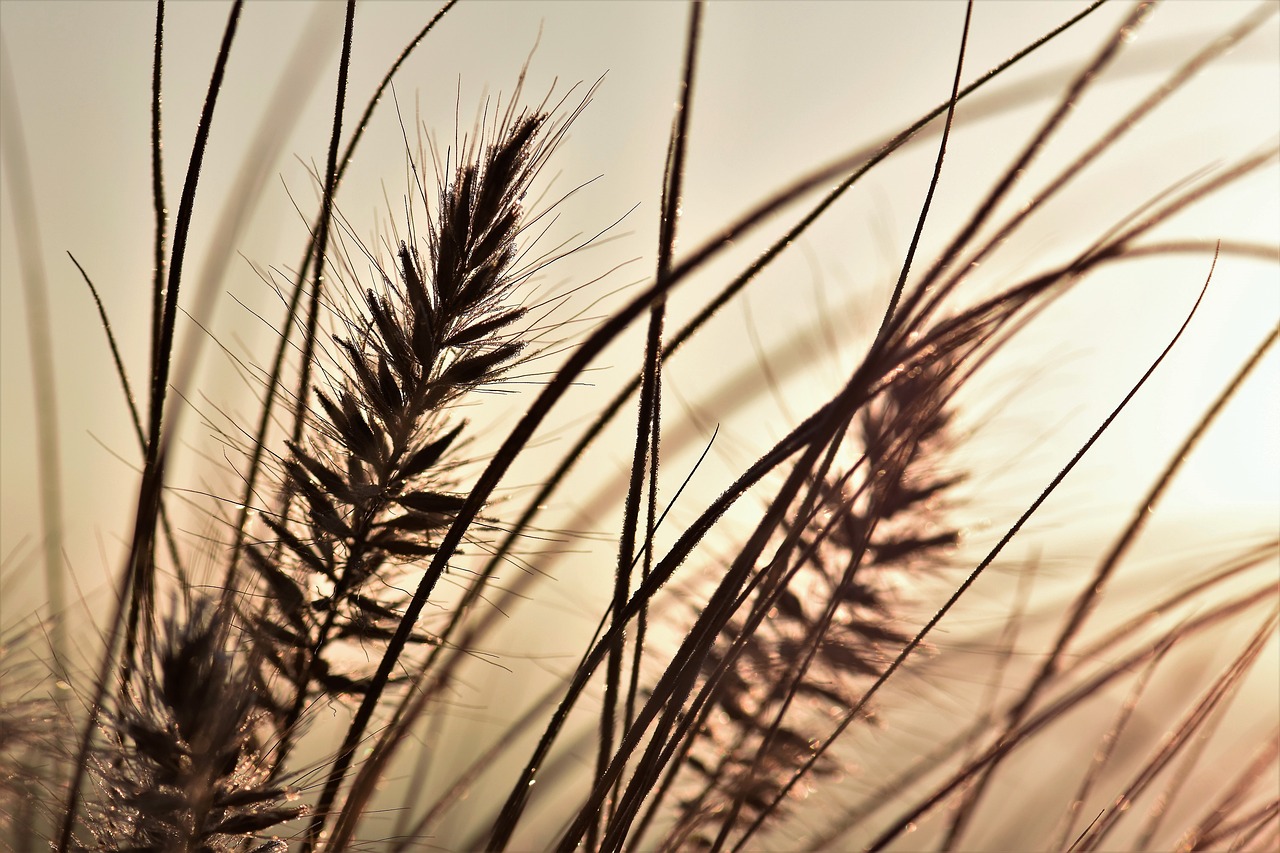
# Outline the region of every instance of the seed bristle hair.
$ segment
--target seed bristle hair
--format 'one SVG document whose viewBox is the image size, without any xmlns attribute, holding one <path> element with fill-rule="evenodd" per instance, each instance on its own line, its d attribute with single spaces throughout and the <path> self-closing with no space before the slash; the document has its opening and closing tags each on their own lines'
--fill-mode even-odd
<svg viewBox="0 0 1280 853">
<path fill-rule="evenodd" d="M 88 839 L 74 842 L 75 849 L 118 850 L 238 850 L 267 833 L 276 834 L 306 810 L 290 787 L 273 782 L 261 739 L 268 730 L 260 683 L 243 665 L 248 654 L 224 647 L 225 619 L 209 601 L 198 600 L 172 605 L 152 665 L 137 670 L 133 689 L 127 689 L 117 711 L 108 717 L 100 746 L 93 758 L 93 783 L 99 793 L 86 818 Z M 255 843 L 254 848 L 279 849 L 283 846 Z"/>
<path fill-rule="evenodd" d="M 530 184 L 548 154 L 548 132 L 555 124 L 545 112 L 509 115 L 488 141 L 482 135 L 471 158 L 464 156 L 441 188 L 431 210 L 422 250 L 403 241 L 375 270 L 375 284 L 364 288 L 363 316 L 338 315 L 343 331 L 333 336 L 340 368 L 328 389 L 316 387 L 302 440 L 289 443 L 283 463 L 281 512 L 262 517 L 273 537 L 249 546 L 249 563 L 270 590 L 269 606 L 252 615 L 260 638 L 274 645 L 264 660 L 289 685 L 276 760 L 286 759 L 294 730 L 316 692 L 333 695 L 363 695 L 367 678 L 336 669 L 326 653 L 332 642 L 376 643 L 391 638 L 405 599 L 394 590 L 401 568 L 436 552 L 436 542 L 464 502 L 450 476 L 449 457 L 466 425 L 462 420 L 450 424 L 449 410 L 469 391 L 495 383 L 518 362 L 525 345 L 510 330 L 526 313 L 512 297 L 519 280 L 517 239 L 527 219 L 524 200 Z M 412 640 L 429 644 L 431 637 L 415 631 Z"/>
<path fill-rule="evenodd" d="M 854 466 L 812 484 L 819 497 L 806 517 L 790 519 L 781 530 L 783 545 L 758 572 L 753 593 L 742 595 L 737 614 L 722 631 L 720 644 L 703 661 L 706 686 L 690 713 L 697 715 L 659 796 L 671 785 L 680 788 L 679 769 L 687 777 L 677 816 L 660 845 L 665 849 L 715 846 L 716 835 L 767 813 L 777 821 L 786 813 L 773 802 L 781 781 L 799 769 L 818 744 L 826 714 L 853 709 L 866 678 L 881 674 L 890 654 L 909 639 L 901 630 L 902 590 L 912 587 L 911 572 L 939 572 L 946 564 L 945 553 L 958 542 L 959 532 L 937 522 L 945 492 L 962 478 L 937 472 L 946 443 L 947 401 L 953 392 L 941 367 L 904 373 L 862 411 L 853 447 L 861 450 Z M 825 756 L 808 772 L 827 778 L 839 773 L 839 762 Z M 652 813 L 662 801 L 656 797 L 649 807 Z"/>
</svg>

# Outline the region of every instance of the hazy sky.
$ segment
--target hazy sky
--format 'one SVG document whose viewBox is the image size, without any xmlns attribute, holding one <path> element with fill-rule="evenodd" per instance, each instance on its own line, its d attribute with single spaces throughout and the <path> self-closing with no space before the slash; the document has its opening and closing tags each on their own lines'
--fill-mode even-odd
<svg viewBox="0 0 1280 853">
<path fill-rule="evenodd" d="M 3 105 L 6 123 L 20 113 L 53 328 L 68 560 L 87 589 L 115 570 L 128 523 L 139 454 L 95 308 L 67 253 L 74 254 L 100 288 L 135 386 L 144 377 L 152 231 L 147 116 L 155 8 L 145 2 L 4 2 L 0 3 L 7 67 L 16 98 Z M 600 246 L 549 270 L 537 284 L 546 293 L 568 290 L 632 260 L 572 303 L 576 307 L 650 276 L 663 158 L 683 46 L 686 6 L 673 2 L 477 2 L 458 5 L 394 81 L 401 116 L 415 145 L 419 121 L 444 149 L 472 127 L 486 100 L 508 95 L 532 51 L 524 98 L 578 101 L 594 81 L 604 79 L 549 169 L 548 202 L 589 181 L 561 207 L 546 245 L 599 232 L 638 205 Z M 887 135 L 940 101 L 949 90 L 965 6 L 954 2 L 719 2 L 709 6 L 699 61 L 681 245 L 694 246 L 749 206 L 813 167 Z M 251 2 L 243 15 L 201 179 L 182 305 L 195 312 L 202 266 L 224 206 L 247 201 L 207 320 L 218 344 L 263 362 L 274 335 L 240 303 L 277 317 L 275 296 L 254 271 L 296 266 L 307 236 L 295 204 L 310 215 L 316 195 L 308 170 L 325 157 L 342 15 L 341 4 Z M 1206 257 L 1133 265 L 1086 283 L 985 381 L 987 409 L 1026 384 L 1044 381 L 972 451 L 1024 493 L 1042 485 L 1173 333 L 1208 272 Z M 749 322 L 767 349 L 814 332 L 824 308 L 852 349 L 871 325 L 907 242 L 935 151 L 933 137 L 877 172 L 751 291 L 749 316 L 734 306 L 675 370 L 670 390 L 688 400 L 709 398 L 735 367 L 754 364 Z M 1278 24 L 1273 17 L 1247 44 L 1211 68 L 1079 181 L 992 262 L 988 286 L 1027 273 L 1092 237 L 1177 180 L 1275 142 L 1280 131 Z M 1190 339 L 1098 454 L 1074 493 L 1119 505 L 1139 492 L 1223 382 L 1280 315 L 1280 285 L 1276 265 L 1224 259 Z M 8 589 L 39 590 L 21 577 L 38 566 L 37 478 L 26 312 L 6 159 L 0 277 L 3 364 L 0 550 Z M 924 252 L 945 241 L 1052 102 L 1066 73 L 1082 64 L 1128 8 L 1117 3 L 1014 77 L 1033 89 L 958 127 Z M 1277 357 L 1272 356 L 1170 496 L 1171 510 L 1236 514 L 1257 527 L 1278 512 L 1280 471 Z M 1035 187 L 1194 49 L 1240 20 L 1254 4 L 1177 2 L 1158 11 L 1111 74 L 1090 93 L 1030 178 Z M 164 151 L 170 215 L 175 212 L 194 126 L 228 3 L 170 3 L 165 38 Z M 389 97 L 379 107 L 338 201 L 355 237 L 370 240 L 398 218 L 407 184 L 401 124 Z M 1277 241 L 1280 178 L 1275 168 L 1169 226 L 1168 235 Z M 433 4 L 371 2 L 358 6 L 350 86 L 351 104 L 361 107 L 393 58 L 434 10 Z M 1081 3 L 978 3 L 966 63 L 967 81 L 1082 7 Z M 203 411 L 251 412 L 253 399 L 218 346 L 209 346 L 186 392 Z M 782 433 L 779 401 L 762 391 L 728 423 L 720 475 Z M 196 491 L 230 481 L 219 444 L 197 414 L 188 414 L 174 487 Z M 784 405 L 807 414 L 814 382 L 829 388 L 849 359 L 816 346 L 818 357 L 786 390 Z M 281 117 L 297 106 L 296 123 L 268 134 L 270 157 L 257 156 L 260 183 L 248 196 L 232 189 L 265 111 Z M 725 280 L 760 244 L 749 241 L 693 287 Z M 303 83 L 268 104 L 299 43 Z M 634 363 L 625 353 L 606 361 L 600 395 Z M 699 302 L 677 294 L 672 311 L 686 317 Z M 766 229 L 776 236 L 799 214 L 799 207 Z M 1024 457 L 1052 437 L 1054 451 Z M 707 438 L 695 428 L 691 449 Z"/>
</svg>

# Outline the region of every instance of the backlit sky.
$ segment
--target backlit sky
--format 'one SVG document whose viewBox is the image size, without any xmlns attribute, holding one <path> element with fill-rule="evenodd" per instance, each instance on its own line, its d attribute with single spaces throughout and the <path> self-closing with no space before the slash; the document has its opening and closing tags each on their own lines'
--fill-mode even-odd
<svg viewBox="0 0 1280 853">
<path fill-rule="evenodd" d="M 20 112 L 53 327 L 67 560 L 86 593 L 115 571 L 129 522 L 138 452 L 95 309 L 66 253 L 75 254 L 100 288 L 135 384 L 144 376 L 152 230 L 147 116 L 154 8 L 144 2 L 4 2 L 0 3 L 7 68 L 17 98 L 3 107 L 6 123 Z M 412 139 L 415 117 L 447 147 L 458 124 L 469 129 L 485 96 L 507 95 L 531 51 L 526 100 L 605 79 L 551 166 L 549 200 L 597 177 L 562 206 L 556 235 L 595 234 L 640 204 L 599 246 L 551 269 L 537 287 L 564 291 L 636 258 L 596 286 L 605 294 L 651 275 L 661 172 L 683 41 L 686 7 L 675 2 L 460 3 L 396 77 L 396 98 Z M 888 134 L 947 97 L 965 6 L 951 2 L 720 3 L 707 9 L 693 116 L 681 245 L 696 245 L 735 215 L 809 169 Z M 316 195 L 307 169 L 324 159 L 342 15 L 340 3 L 252 2 L 243 15 L 202 176 L 183 305 L 193 311 L 209 240 L 282 72 L 302 42 L 306 85 L 283 96 L 299 109 L 296 126 L 272 134 L 274 149 L 245 213 L 207 323 L 217 341 L 238 355 L 263 352 L 274 336 L 235 300 L 269 313 L 276 303 L 253 269 L 294 267 L 307 237 L 290 195 L 309 215 Z M 992 408 L 1025 383 L 1042 382 L 976 441 L 972 457 L 989 466 L 992 511 L 1026 502 L 1114 404 L 1178 326 L 1208 272 L 1207 257 L 1130 265 L 1086 283 L 1037 328 L 1025 348 L 984 376 L 982 408 Z M 1028 273 L 1114 222 L 1177 179 L 1272 144 L 1280 133 L 1280 26 L 1275 20 L 1204 74 L 1086 175 L 993 262 L 989 283 Z M 755 363 L 748 322 L 768 349 L 813 332 L 824 301 L 851 342 L 870 327 L 908 239 L 933 157 L 933 138 L 876 173 L 751 291 L 749 313 L 732 306 L 669 380 L 680 399 L 708 399 L 734 368 Z M 1274 264 L 1224 259 L 1190 337 L 1068 490 L 1105 506 L 1128 506 L 1242 359 L 1280 317 L 1280 277 Z M 0 265 L 2 388 L 0 471 L 4 618 L 29 609 L 12 602 L 40 595 L 35 441 L 26 316 L 7 160 Z M 1169 497 L 1168 512 L 1225 530 L 1274 528 L 1280 497 L 1279 360 L 1273 354 L 1221 422 Z M 1186 55 L 1246 15 L 1254 4 L 1176 2 L 1159 9 L 1114 71 L 1081 104 L 1061 141 L 1049 147 L 1037 184 Z M 228 3 L 171 3 L 165 42 L 165 165 L 171 215 L 175 210 L 194 126 Z M 1042 81 L 1040 93 L 958 128 L 924 251 L 943 242 L 1047 109 L 1059 87 Z M 358 237 L 380 234 L 405 193 L 405 161 L 394 104 L 386 98 L 343 188 L 339 204 Z M 1170 225 L 1166 235 L 1278 241 L 1280 178 L 1275 167 Z M 358 7 L 349 94 L 359 108 L 407 40 L 435 10 L 431 4 L 372 2 Z M 978 3 L 966 63 L 967 81 L 1079 9 L 1079 3 Z M 711 478 L 722 477 L 780 436 L 787 420 L 777 400 L 764 391 L 730 418 Z M 1014 79 L 1059 81 L 1088 57 L 1128 7 L 1106 8 Z M 219 446 L 191 413 L 172 485 L 197 491 L 228 482 Z M 214 345 L 186 390 L 199 407 L 251 413 L 253 400 Z M 803 414 L 850 363 L 847 354 L 821 353 L 784 391 L 785 406 Z M 617 354 L 601 365 L 600 396 L 625 374 L 635 355 Z M 751 241 L 704 279 L 708 288 L 753 256 Z M 1058 522 L 1089 523 L 1079 509 L 1059 511 Z M 695 427 L 682 460 L 710 435 Z M 677 294 L 671 308 L 678 317 L 697 308 Z M 798 207 L 766 230 L 779 234 L 800 212 Z"/>
</svg>

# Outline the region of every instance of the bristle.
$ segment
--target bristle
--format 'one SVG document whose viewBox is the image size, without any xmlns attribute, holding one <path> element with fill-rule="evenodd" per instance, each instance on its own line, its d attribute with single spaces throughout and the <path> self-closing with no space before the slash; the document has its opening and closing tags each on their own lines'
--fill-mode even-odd
<svg viewBox="0 0 1280 853">
<path fill-rule="evenodd" d="M 90 812 L 88 829 L 94 838 L 93 849 L 122 850 L 233 851 L 264 831 L 275 830 L 306 812 L 303 806 L 289 804 L 296 797 L 290 788 L 273 782 L 259 739 L 268 714 L 242 652 L 223 647 L 224 621 L 210 603 L 197 599 L 190 609 L 174 606 L 153 664 L 140 672 L 125 704 L 110 721 L 111 732 L 94 760 L 95 780 L 105 799 Z"/>
<path fill-rule="evenodd" d="M 440 194 L 440 207 L 430 228 L 430 275 L 423 275 L 418 248 L 402 243 L 389 266 L 397 271 L 401 288 L 385 286 L 392 277 L 381 271 L 382 292 L 362 287 L 369 317 L 342 317 L 345 327 L 363 332 L 351 337 L 334 336 L 345 367 L 342 382 L 333 392 L 316 391 L 312 427 L 301 442 L 291 443 L 283 467 L 287 496 L 297 496 L 306 521 L 299 523 L 284 517 L 268 522 L 281 538 L 252 546 L 250 563 L 273 591 L 273 605 L 252 616 L 260 636 L 268 637 L 268 624 L 283 618 L 297 629 L 291 655 L 272 655 L 266 662 L 306 661 L 287 665 L 286 681 L 296 693 L 283 726 L 277 760 L 285 759 L 302 713 L 316 692 L 359 693 L 362 680 L 329 664 L 329 646 L 346 638 L 366 642 L 388 635 L 398 617 L 399 597 L 382 591 L 393 585 L 396 565 L 434 554 L 435 542 L 463 503 L 441 471 L 443 459 L 463 428 L 461 422 L 449 428 L 448 409 L 467 391 L 496 381 L 522 355 L 523 342 L 503 337 L 525 311 L 506 303 L 513 288 L 514 241 L 524 217 L 523 198 L 536 167 L 536 147 L 547 116 L 525 116 L 482 151 L 480 164 L 462 164 Z M 312 591 L 319 587 L 331 590 L 318 599 Z"/>
<path fill-rule="evenodd" d="M 869 679 L 880 675 L 889 657 L 908 639 L 900 626 L 906 604 L 898 591 L 918 585 L 920 573 L 937 574 L 946 564 L 946 553 L 960 538 L 955 529 L 922 537 L 911 532 L 938 529 L 945 485 L 959 479 L 937 473 L 946 467 L 941 455 L 950 442 L 946 433 L 952 389 L 938 368 L 928 372 L 903 373 L 861 412 L 861 445 L 849 449 L 862 456 L 855 468 L 814 484 L 821 500 L 806 517 L 792 519 L 787 528 L 798 547 L 759 570 L 765 581 L 722 634 L 721 651 L 713 651 L 703 663 L 710 698 L 690 736 L 689 756 L 697 760 L 686 784 L 692 792 L 682 799 L 663 847 L 675 849 L 686 844 L 713 844 L 716 836 L 736 831 L 723 824 L 727 813 L 743 827 L 765 816 L 780 822 L 787 812 L 776 802 L 782 784 L 809 761 L 827 733 L 828 712 L 813 714 L 806 703 L 793 703 L 794 696 L 819 696 L 825 708 L 852 709 Z M 904 503 L 899 497 L 912 489 L 936 496 L 936 501 Z M 824 758 L 809 771 L 820 776 L 839 771 L 833 759 Z"/>
</svg>

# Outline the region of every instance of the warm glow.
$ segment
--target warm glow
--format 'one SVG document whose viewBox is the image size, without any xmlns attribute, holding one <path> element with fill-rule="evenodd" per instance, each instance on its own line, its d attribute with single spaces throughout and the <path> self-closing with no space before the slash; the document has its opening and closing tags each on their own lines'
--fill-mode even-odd
<svg viewBox="0 0 1280 853">
<path fill-rule="evenodd" d="M 785 831 L 760 836 L 768 849 L 860 849 L 960 765 L 958 757 L 844 834 L 837 828 L 882 782 L 1017 693 L 1034 674 L 1087 578 L 1210 405 L 1280 320 L 1280 171 L 1274 153 L 1260 168 L 1182 210 L 1134 243 L 1188 248 L 1101 264 L 1052 299 L 958 391 L 935 475 L 963 474 L 918 536 L 964 531 L 941 565 L 883 581 L 914 609 L 885 617 L 887 628 L 910 639 L 1046 487 L 1171 340 L 1209 279 L 1205 300 L 1166 363 L 866 712 L 882 727 L 851 726 L 829 790 L 818 777 L 796 786 Z M 96 306 L 69 252 L 97 286 L 145 422 L 148 385 L 153 229 L 149 109 L 155 10 L 149 3 L 3 2 L 5 146 L 24 143 L 34 209 L 22 210 L 14 157 L 5 156 L 0 290 L 0 645 L 58 614 L 72 639 L 64 665 L 79 696 L 92 685 L 133 530 L 143 458 Z M 522 103 L 569 111 L 602 82 L 531 186 L 529 207 L 549 214 L 521 232 L 521 264 L 603 236 L 519 284 L 537 357 L 512 372 L 506 394 L 468 393 L 444 424 L 467 423 L 446 469 L 461 498 L 574 348 L 654 279 L 667 145 L 687 36 L 683 2 L 461 2 L 405 63 L 372 118 L 338 195 L 329 284 L 340 306 L 378 284 L 372 258 L 393 272 L 412 182 L 404 138 L 427 180 L 452 172 L 480 125 L 492 135 L 527 60 Z M 305 252 L 325 167 L 345 9 L 342 3 L 248 3 L 233 46 L 200 177 L 177 324 L 166 501 L 192 590 L 218 586 L 240 499 L 240 475 L 283 312 L 282 295 Z M 937 121 L 848 192 L 664 368 L 659 513 L 690 478 L 655 539 L 659 558 L 750 465 L 845 385 L 875 337 L 929 185 L 942 125 Z M 886 139 L 949 97 L 965 12 L 963 2 L 804 2 L 709 3 L 702 25 L 675 262 L 680 263 L 753 206 L 820 167 Z M 1033 204 L 1027 223 L 974 267 L 934 317 L 945 318 L 1061 265 L 1210 176 L 1274 147 L 1280 137 L 1280 29 L 1274 16 L 1209 64 L 1040 206 L 1036 194 L 1189 58 L 1258 10 L 1257 4 L 1223 0 L 1161 4 L 1075 105 L 976 238 Z M 356 838 L 392 837 L 404 782 L 422 795 L 405 806 L 414 820 L 542 695 L 567 684 L 610 602 L 636 423 L 634 399 L 528 531 L 529 538 L 475 608 L 476 624 L 509 587 L 520 591 L 378 782 Z M 1266 354 L 1180 468 L 1067 656 L 1076 684 L 1154 638 L 1275 576 L 1280 502 L 1280 355 Z M 1111 3 L 958 109 L 941 177 L 908 284 L 927 272 L 1131 7 Z M 1051 847 L 1089 761 L 1136 683 L 1132 673 L 1000 770 L 960 848 Z M 496 490 L 419 623 L 435 633 L 493 546 L 592 418 L 643 365 L 643 316 L 579 377 Z M 164 174 L 171 239 L 197 120 L 230 5 L 169 3 L 164 41 Z M 655 683 L 790 469 L 783 465 L 723 516 L 650 610 L 643 687 Z M 1199 766 L 1149 847 L 1174 843 L 1274 731 L 1277 639 L 1272 625 L 1261 660 Z M 595 767 L 603 666 L 550 758 L 526 784 L 530 806 L 513 845 L 551 849 L 588 794 Z M 1126 760 L 1139 761 L 1231 662 L 1268 614 L 1258 605 L 1188 645 L 1171 678 L 1160 669 L 1134 720 Z M 35 268 L 48 309 L 60 487 L 63 614 L 50 613 L 29 298 Z M 839 183 L 841 172 L 730 243 L 667 298 L 666 340 Z M 436 4 L 358 3 L 343 141 L 381 77 Z M 977 2 L 964 63 L 964 85 L 1085 7 L 1081 3 Z M 448 850 L 481 843 L 553 710 L 551 703 L 481 779 L 493 796 L 459 798 L 427 834 Z M 312 804 L 356 702 L 314 697 L 315 728 L 294 763 L 324 768 L 298 785 Z M 1161 614 L 1156 605 L 1252 547 L 1264 555 L 1249 573 Z M 1078 832 L 1131 781 L 1119 759 L 1070 825 Z M 840 719 L 811 696 L 797 701 L 797 717 L 826 728 L 796 737 L 806 756 Z M 832 592 L 811 577 L 771 609 L 773 626 Z M 939 847 L 954 813 L 946 806 L 910 822 L 911 843 Z M 1110 629 L 1145 612 L 1152 620 L 1125 647 L 1090 648 Z M 381 647 L 366 638 L 334 659 L 373 668 Z M 161 547 L 159 606 L 168 609 L 179 585 Z M 320 340 L 331 377 L 342 364 L 331 314 Z M 1275 795 L 1273 760 L 1249 802 Z M 1108 841 L 1139 844 L 1141 815 Z M 288 458 L 285 415 L 269 453 Z M 1043 807 L 1031 797 L 1045 788 L 1062 795 Z M 431 771 L 414 778 L 420 742 Z M 259 487 L 262 504 L 274 502 L 275 480 Z M 425 240 L 427 213 L 415 210 L 414 229 Z M 373 328 L 363 301 L 353 329 Z M 308 594 L 340 595 L 326 579 Z M 1275 814 L 1257 838 L 1276 840 Z M 1144 816 L 1165 777 L 1138 804 Z M 1043 773 L 1022 791 L 1011 779 Z"/>
</svg>

